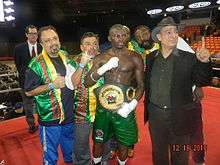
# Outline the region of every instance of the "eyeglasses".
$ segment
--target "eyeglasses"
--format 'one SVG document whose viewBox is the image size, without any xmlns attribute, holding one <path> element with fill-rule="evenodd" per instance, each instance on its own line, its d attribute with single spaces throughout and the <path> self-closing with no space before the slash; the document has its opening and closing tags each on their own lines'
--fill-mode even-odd
<svg viewBox="0 0 220 165">
<path fill-rule="evenodd" d="M 30 35 L 37 35 L 37 33 L 27 33 Z"/>
<path fill-rule="evenodd" d="M 60 39 L 56 36 L 52 37 L 54 38 L 42 38 L 42 42 L 44 42 L 48 44 L 49 43 L 53 42 L 54 41 L 58 41 Z"/>
</svg>

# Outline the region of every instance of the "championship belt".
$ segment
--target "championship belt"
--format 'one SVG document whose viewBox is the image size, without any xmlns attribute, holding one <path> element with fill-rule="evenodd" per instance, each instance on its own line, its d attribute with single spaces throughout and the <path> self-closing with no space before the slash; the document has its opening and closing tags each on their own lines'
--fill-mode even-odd
<svg viewBox="0 0 220 165">
<path fill-rule="evenodd" d="M 104 85 L 106 86 L 102 87 L 98 94 L 98 98 L 100 103 L 105 109 L 110 111 L 115 112 L 120 108 L 121 108 L 121 106 L 125 101 L 129 101 L 133 99 L 135 95 L 135 89 L 131 87 L 129 87 L 124 93 L 124 91 L 121 87 L 114 85 Z M 126 93 L 126 97 L 125 95 Z"/>
</svg>

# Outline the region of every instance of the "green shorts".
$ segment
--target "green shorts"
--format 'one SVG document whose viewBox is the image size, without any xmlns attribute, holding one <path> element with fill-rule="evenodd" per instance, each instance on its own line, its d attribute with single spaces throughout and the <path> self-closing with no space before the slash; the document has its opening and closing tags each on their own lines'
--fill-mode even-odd
<svg viewBox="0 0 220 165">
<path fill-rule="evenodd" d="M 105 109 L 98 103 L 97 108 L 97 110 L 94 123 L 93 132 L 93 137 L 94 143 L 103 143 L 107 141 L 114 135 L 114 136 L 119 144 L 126 146 L 130 146 L 136 143 L 137 143 L 138 137 L 138 131 L 137 126 L 135 113 L 134 111 L 129 114 L 127 118 L 124 118 L 117 114 L 112 112 Z"/>
</svg>

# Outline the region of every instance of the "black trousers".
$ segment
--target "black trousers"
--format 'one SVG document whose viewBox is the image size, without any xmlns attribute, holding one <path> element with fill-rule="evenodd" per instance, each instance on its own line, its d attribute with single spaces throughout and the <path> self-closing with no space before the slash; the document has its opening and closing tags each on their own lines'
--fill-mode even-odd
<svg viewBox="0 0 220 165">
<path fill-rule="evenodd" d="M 202 120 L 202 117 L 200 114 L 200 121 L 202 122 L 198 122 L 197 129 L 191 134 L 190 139 L 190 144 L 191 144 L 193 149 L 192 150 L 192 157 L 195 163 L 204 163 L 205 161 L 205 152 L 206 148 L 204 144 L 203 126 Z M 198 104 L 197 102 L 197 107 L 199 112 L 200 112 L 201 115 L 202 113 L 202 106 L 200 102 Z"/>
<path fill-rule="evenodd" d="M 171 109 L 162 109 L 150 103 L 148 106 L 149 116 L 149 127 L 150 135 L 152 143 L 152 150 L 153 164 L 156 165 L 188 165 L 188 159 L 189 155 L 188 146 L 190 141 L 190 135 L 183 135 L 179 136 L 175 135 L 175 132 L 173 132 L 171 122 Z"/>
<path fill-rule="evenodd" d="M 35 126 L 34 117 L 33 113 L 34 114 L 35 105 L 33 97 L 30 97 L 26 96 L 24 91 L 23 88 L 20 92 L 20 93 L 22 97 L 23 105 L 23 110 L 24 108 L 27 124 L 28 124 L 30 128 L 34 126 Z"/>
</svg>

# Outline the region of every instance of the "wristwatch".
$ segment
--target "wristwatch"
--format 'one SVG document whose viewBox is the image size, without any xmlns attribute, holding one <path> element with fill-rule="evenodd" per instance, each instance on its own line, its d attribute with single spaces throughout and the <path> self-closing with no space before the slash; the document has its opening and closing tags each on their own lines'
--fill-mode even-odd
<svg viewBox="0 0 220 165">
<path fill-rule="evenodd" d="M 55 87 L 53 83 L 49 83 L 48 85 L 48 89 L 51 91 L 55 89 Z"/>
<path fill-rule="evenodd" d="M 85 65 L 81 63 L 79 63 L 79 67 L 80 69 L 84 69 Z"/>
</svg>

